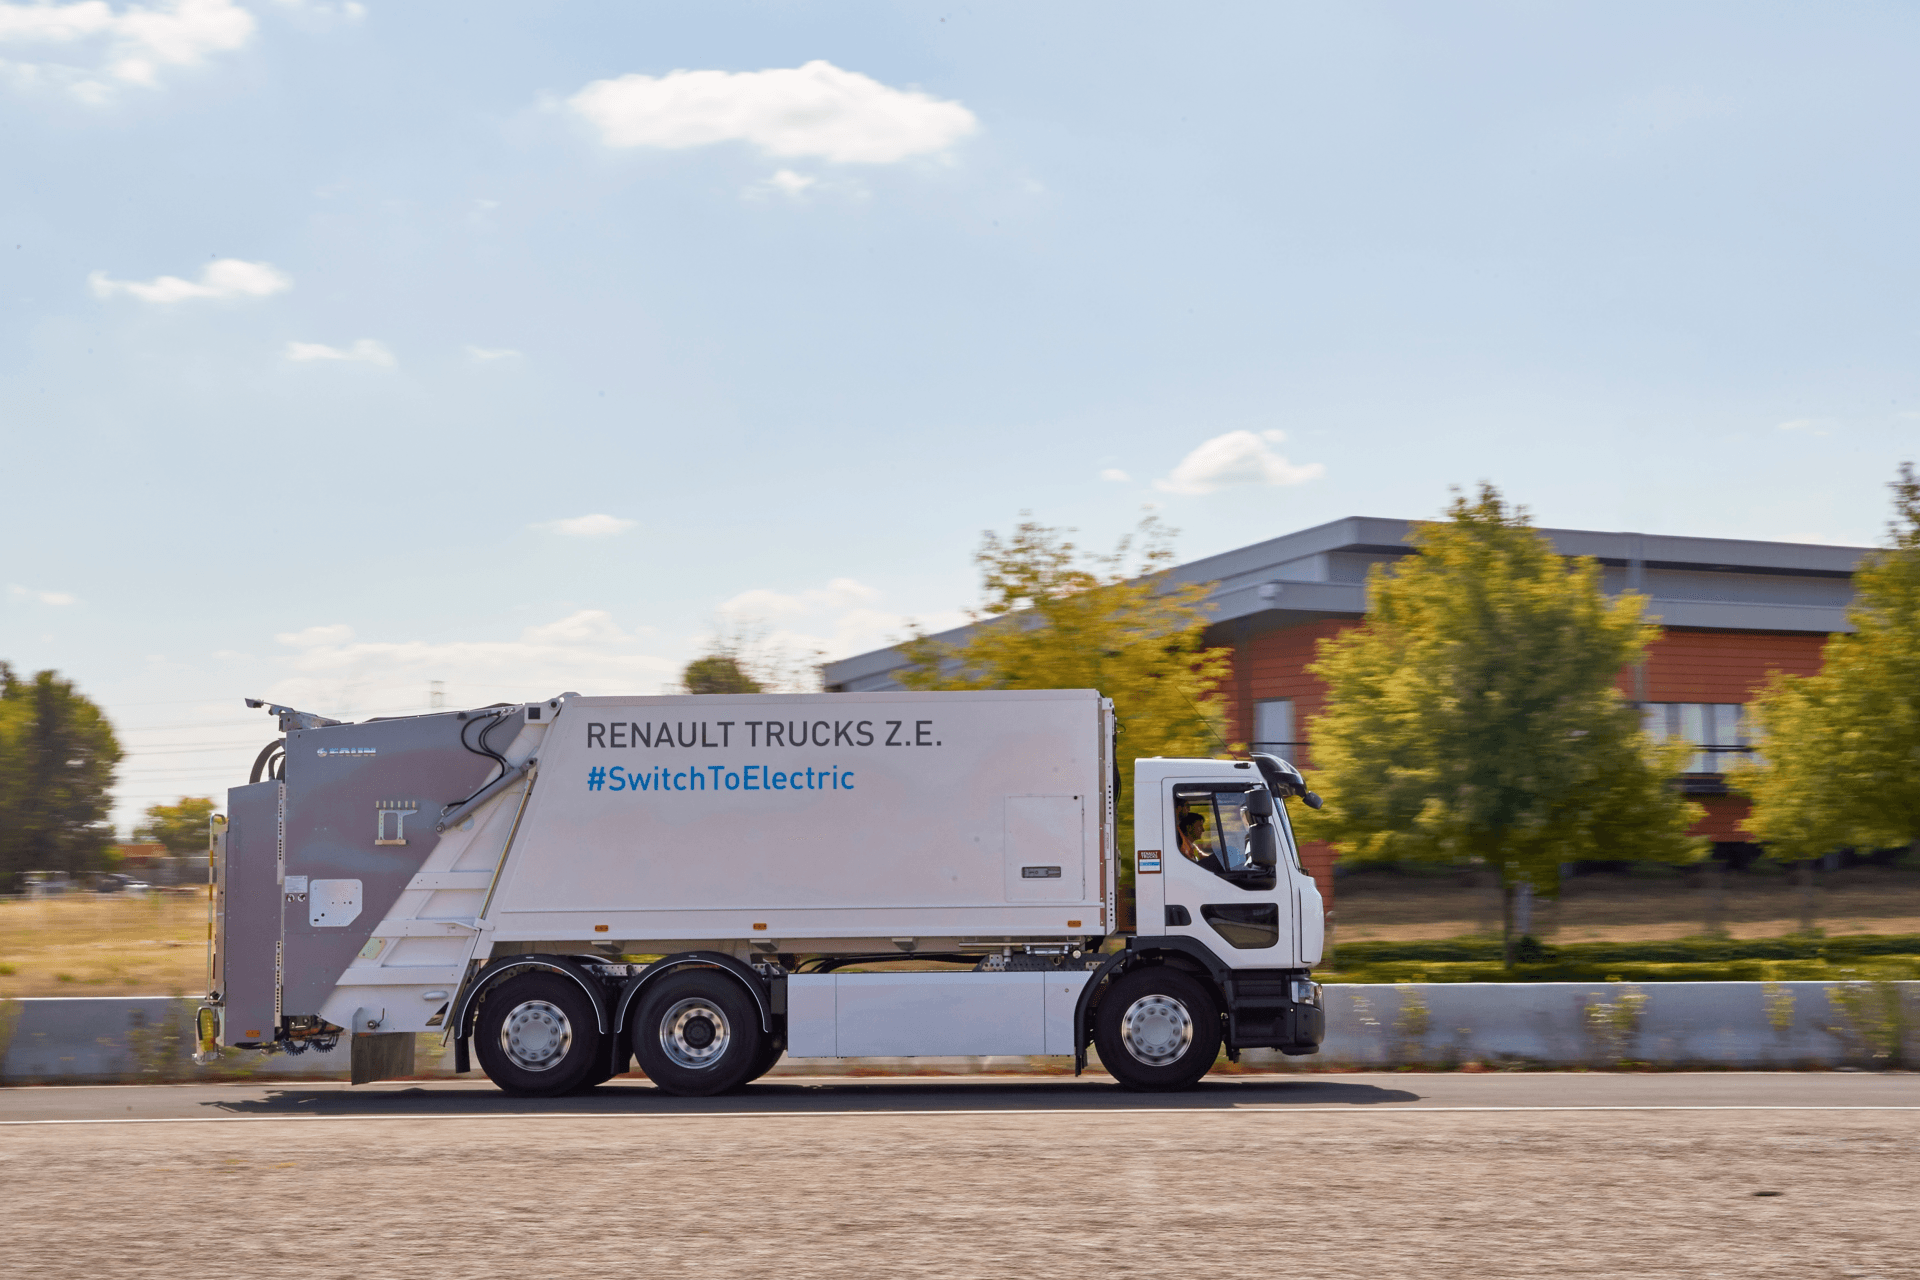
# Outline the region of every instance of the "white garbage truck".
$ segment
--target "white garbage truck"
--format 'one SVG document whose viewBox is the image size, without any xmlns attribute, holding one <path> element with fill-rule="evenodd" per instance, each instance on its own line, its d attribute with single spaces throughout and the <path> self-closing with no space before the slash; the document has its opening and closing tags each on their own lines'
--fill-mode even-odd
<svg viewBox="0 0 1920 1280">
<path fill-rule="evenodd" d="M 416 1035 L 437 1031 L 507 1093 L 554 1096 L 595 1086 L 637 1064 L 658 1087 L 682 1096 L 721 1093 L 764 1074 L 778 1059 L 1057 1054 L 1085 1067 L 1089 1045 L 1121 1084 L 1142 1090 L 1190 1087 L 1225 1053 L 1258 1047 L 1309 1055 L 1324 1037 L 1320 992 L 1311 975 L 1324 939 L 1322 897 L 1300 863 L 1286 811 L 1291 800 L 1319 806 L 1297 769 L 1280 759 L 1135 759 L 1131 877 L 1116 842 L 1117 757 L 1112 703 L 1090 690 L 551 698 L 545 701 L 346 723 L 264 702 L 284 735 L 265 749 L 214 825 L 210 995 L 201 1012 L 201 1046 L 328 1052 L 345 1041 L 355 1082 L 410 1074 Z"/>
</svg>

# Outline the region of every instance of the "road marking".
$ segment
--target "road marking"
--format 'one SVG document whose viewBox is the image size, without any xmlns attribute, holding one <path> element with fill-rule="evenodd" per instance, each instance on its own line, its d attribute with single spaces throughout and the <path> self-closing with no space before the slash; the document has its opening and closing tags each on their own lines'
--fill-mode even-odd
<svg viewBox="0 0 1920 1280">
<path fill-rule="evenodd" d="M 1142 1114 L 1204 1116 L 1327 1114 L 1649 1112 L 1920 1112 L 1920 1105 L 1712 1105 L 1434 1106 L 1426 1107 L 1383 1104 L 1279 1106 L 1260 1105 L 1223 1108 L 1149 1107 L 1000 1109 L 996 1108 L 814 1111 L 510 1112 L 386 1114 L 382 1113 L 195 1116 L 173 1117 L 121 1117 L 0 1120 L 0 1127 L 100 1124 L 198 1124 L 203 1123 L 549 1119 L 678 1120 L 894 1117 L 976 1119 L 997 1116 L 1129 1116 Z"/>
</svg>

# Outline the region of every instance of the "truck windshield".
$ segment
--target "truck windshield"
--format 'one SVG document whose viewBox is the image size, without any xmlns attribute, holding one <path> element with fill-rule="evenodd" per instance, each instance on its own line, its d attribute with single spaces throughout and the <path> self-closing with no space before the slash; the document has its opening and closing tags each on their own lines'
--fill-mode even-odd
<svg viewBox="0 0 1920 1280">
<path fill-rule="evenodd" d="M 1300 862 L 1295 837 L 1292 830 L 1286 801 L 1276 805 L 1276 825 L 1279 833 L 1283 860 L 1289 865 L 1299 870 L 1304 870 Z"/>
</svg>

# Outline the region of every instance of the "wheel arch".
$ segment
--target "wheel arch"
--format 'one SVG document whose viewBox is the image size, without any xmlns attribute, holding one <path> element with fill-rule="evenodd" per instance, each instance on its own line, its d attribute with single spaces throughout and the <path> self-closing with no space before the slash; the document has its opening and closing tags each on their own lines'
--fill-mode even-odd
<svg viewBox="0 0 1920 1280">
<path fill-rule="evenodd" d="M 713 951 L 690 951 L 667 956 L 649 965 L 639 974 L 627 980 L 613 1002 L 612 1034 L 617 1038 L 628 1030 L 630 1014 L 647 988 L 673 973 L 698 968 L 712 968 L 722 970 L 740 984 L 752 998 L 759 1013 L 762 1031 L 771 1037 L 775 1032 L 773 1004 L 762 978 L 747 964 L 732 956 Z"/>
<path fill-rule="evenodd" d="M 562 956 L 524 956 L 498 961 L 484 969 L 460 1002 L 449 1023 L 457 1031 L 455 1073 L 465 1073 L 471 1069 L 469 1046 L 480 1002 L 485 993 L 510 977 L 526 971 L 541 971 L 559 974 L 578 984 L 594 1009 L 598 1032 L 604 1036 L 608 1033 L 610 1020 L 607 998 L 602 986 Z"/>
<path fill-rule="evenodd" d="M 1229 1002 L 1230 969 L 1206 944 L 1182 934 L 1127 938 L 1127 949 L 1108 958 L 1085 983 L 1076 1003 L 1074 1018 L 1074 1061 L 1076 1077 L 1086 1068 L 1088 1047 L 1093 1037 L 1094 1016 L 1103 990 L 1114 979 L 1137 968 L 1153 964 L 1163 964 L 1178 968 L 1207 983 L 1224 1014 Z"/>
</svg>

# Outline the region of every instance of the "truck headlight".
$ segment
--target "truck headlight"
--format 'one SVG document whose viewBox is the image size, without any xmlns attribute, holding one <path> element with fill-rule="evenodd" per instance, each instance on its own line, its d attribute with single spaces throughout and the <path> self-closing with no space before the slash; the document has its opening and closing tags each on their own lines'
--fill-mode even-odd
<svg viewBox="0 0 1920 1280">
<path fill-rule="evenodd" d="M 1295 1003 L 1315 1006 L 1319 1006 L 1321 998 L 1321 986 L 1309 979 L 1293 979 L 1292 997 Z"/>
</svg>

